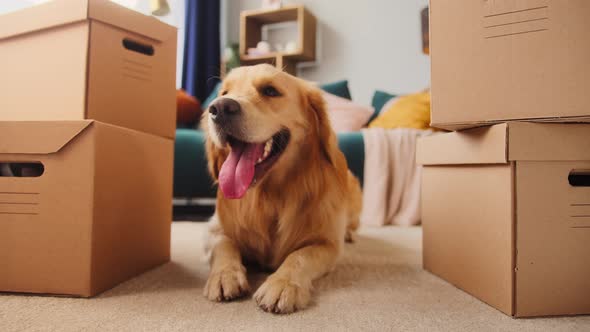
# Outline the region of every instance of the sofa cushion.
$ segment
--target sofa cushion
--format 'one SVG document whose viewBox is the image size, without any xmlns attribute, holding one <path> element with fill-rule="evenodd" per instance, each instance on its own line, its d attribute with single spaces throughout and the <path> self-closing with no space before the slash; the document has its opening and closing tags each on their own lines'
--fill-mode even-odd
<svg viewBox="0 0 590 332">
<path fill-rule="evenodd" d="M 175 143 L 174 178 L 174 197 L 180 198 L 185 197 L 215 197 L 216 188 L 207 170 L 207 163 L 205 151 L 205 135 L 203 131 L 191 129 L 177 129 Z"/>
<path fill-rule="evenodd" d="M 326 92 L 330 93 L 330 94 L 338 96 L 345 99 L 352 100 L 347 80 L 341 80 L 334 82 L 325 84 L 321 84 L 319 87 Z"/>
<path fill-rule="evenodd" d="M 370 122 L 369 128 L 377 127 L 387 129 L 402 128 L 426 129 L 430 128 L 430 93 L 427 91 L 406 95 L 392 100 L 385 105 L 377 118 Z"/>
<path fill-rule="evenodd" d="M 323 93 L 328 113 L 332 127 L 336 133 L 345 132 L 352 132 L 361 130 L 366 124 L 374 112 L 373 107 L 357 104 L 347 99 L 336 96 L 329 93 Z"/>
<path fill-rule="evenodd" d="M 382 112 L 383 108 L 387 102 L 396 97 L 396 95 L 384 91 L 378 90 L 376 90 L 373 95 L 372 100 L 372 105 L 375 111 L 369 120 L 370 123 L 372 121 Z"/>
<path fill-rule="evenodd" d="M 198 100 L 192 96 L 182 89 L 178 89 L 176 94 L 177 112 L 177 124 L 179 127 L 189 125 L 193 125 L 196 123 L 198 123 L 202 114 L 202 109 L 200 104 Z"/>
<path fill-rule="evenodd" d="M 339 148 L 343 153 L 346 159 L 349 169 L 359 180 L 362 186 L 363 185 L 365 152 L 364 141 L 362 132 L 352 132 L 340 133 L 337 135 Z"/>
</svg>

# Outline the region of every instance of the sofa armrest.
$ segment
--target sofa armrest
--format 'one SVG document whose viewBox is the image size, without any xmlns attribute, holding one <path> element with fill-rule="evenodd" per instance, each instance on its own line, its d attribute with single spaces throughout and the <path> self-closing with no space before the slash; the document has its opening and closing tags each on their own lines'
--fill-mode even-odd
<svg viewBox="0 0 590 332">
<path fill-rule="evenodd" d="M 207 170 L 207 163 L 205 151 L 205 139 L 204 132 L 200 130 L 188 129 L 177 129 L 176 133 L 175 148 L 174 175 L 174 197 L 179 198 L 208 198 L 215 197 L 216 193 L 216 187 Z"/>
<path fill-rule="evenodd" d="M 354 132 L 338 133 L 337 135 L 339 147 L 344 154 L 348 164 L 348 166 L 351 171 L 359 180 L 362 186 L 363 183 L 364 171 L 364 164 L 365 154 L 363 134 L 360 132 Z"/>
</svg>

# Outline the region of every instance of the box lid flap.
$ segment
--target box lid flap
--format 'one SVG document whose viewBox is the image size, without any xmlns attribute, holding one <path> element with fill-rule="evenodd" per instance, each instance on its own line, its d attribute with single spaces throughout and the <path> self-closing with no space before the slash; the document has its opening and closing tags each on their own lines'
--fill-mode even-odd
<svg viewBox="0 0 590 332">
<path fill-rule="evenodd" d="M 511 161 L 575 161 L 590 160 L 590 124 L 571 123 L 509 122 L 488 127 L 484 127 L 421 138 L 418 143 L 416 159 L 419 164 L 426 165 L 481 164 L 499 164 Z"/>
<path fill-rule="evenodd" d="M 0 154 L 48 154 L 57 152 L 93 123 L 93 120 L 84 120 L 80 121 L 12 121 L 0 122 Z"/>
<path fill-rule="evenodd" d="M 428 165 L 481 164 L 503 164 L 508 162 L 507 144 L 508 124 L 500 124 L 496 126 L 476 128 L 463 131 L 429 136 L 425 137 L 419 139 L 416 154 L 417 164 Z"/>
<path fill-rule="evenodd" d="M 92 19 L 127 30 L 158 41 L 167 40 L 176 36 L 176 28 L 158 20 L 157 18 L 145 15 L 107 0 L 54 0 L 52 1 L 0 16 L 0 40 L 31 32 L 85 20 Z"/>
<path fill-rule="evenodd" d="M 508 152 L 509 160 L 534 161 L 575 161 L 590 160 L 590 124 L 574 123 L 553 123 L 511 122 L 508 126 L 509 147 Z"/>
<path fill-rule="evenodd" d="M 17 11 L 8 13 L 0 16 L 0 40 L 6 38 L 44 29 L 58 26 L 83 20 L 87 17 L 88 9 L 88 1 L 80 1 L 57 0 L 33 6 Z"/>
</svg>

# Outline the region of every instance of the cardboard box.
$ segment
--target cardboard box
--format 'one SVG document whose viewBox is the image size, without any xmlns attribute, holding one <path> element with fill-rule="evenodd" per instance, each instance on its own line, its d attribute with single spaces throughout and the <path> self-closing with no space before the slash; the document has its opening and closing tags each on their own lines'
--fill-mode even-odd
<svg viewBox="0 0 590 332">
<path fill-rule="evenodd" d="M 146 16 L 106 0 L 56 0 L 15 12 L 0 16 L 0 71 L 2 78 L 0 85 L 0 121 L 29 120 L 71 120 L 92 119 L 158 135 L 173 138 L 176 126 L 175 82 L 176 60 L 176 28 L 166 25 L 155 18 Z"/>
<path fill-rule="evenodd" d="M 62 294 L 88 297 L 99 293 L 148 269 L 168 261 L 170 254 L 170 233 L 172 214 L 172 184 L 173 140 L 93 121 L 57 122 L 0 122 L 0 163 L 6 165 L 10 163 L 23 177 L 0 176 L 0 291 Z"/>
<path fill-rule="evenodd" d="M 533 316 L 590 314 L 590 124 L 547 124 L 515 122 L 422 138 L 418 143 L 417 162 L 423 164 L 422 205 L 424 268 L 507 314 L 518 317 Z"/>
<path fill-rule="evenodd" d="M 590 2 L 585 0 L 504 0 L 484 1 L 462 0 L 451 1 L 430 0 L 430 17 L 432 120 L 433 126 L 452 130 L 512 120 L 534 119 L 538 121 L 557 122 L 590 122 L 590 96 L 587 92 L 590 81 L 590 41 L 587 34 L 590 30 Z"/>
</svg>

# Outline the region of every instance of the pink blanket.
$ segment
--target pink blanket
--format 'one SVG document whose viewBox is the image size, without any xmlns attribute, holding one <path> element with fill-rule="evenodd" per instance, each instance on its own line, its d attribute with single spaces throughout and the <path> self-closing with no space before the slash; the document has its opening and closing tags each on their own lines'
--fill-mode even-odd
<svg viewBox="0 0 590 332">
<path fill-rule="evenodd" d="M 421 168 L 415 163 L 415 150 L 417 141 L 419 137 L 432 134 L 432 130 L 400 129 L 390 129 L 373 128 L 362 130 L 363 134 L 365 150 L 363 196 L 363 209 L 361 215 L 361 224 L 379 226 L 391 224 L 398 225 L 415 225 L 420 224 L 420 192 Z"/>
</svg>

